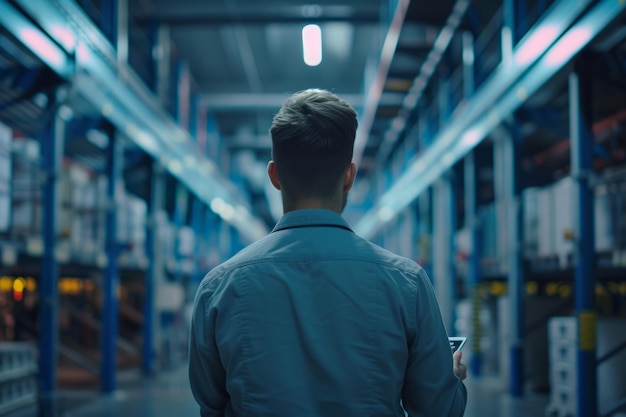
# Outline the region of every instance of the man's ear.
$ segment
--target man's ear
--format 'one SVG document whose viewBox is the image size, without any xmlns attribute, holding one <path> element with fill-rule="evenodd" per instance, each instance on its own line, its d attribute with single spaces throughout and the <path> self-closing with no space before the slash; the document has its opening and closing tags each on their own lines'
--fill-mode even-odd
<svg viewBox="0 0 626 417">
<path fill-rule="evenodd" d="M 351 189 L 354 183 L 356 175 L 357 169 L 356 170 L 356 165 L 353 161 L 346 169 L 344 173 L 343 184 L 343 192 L 346 193 Z"/>
<path fill-rule="evenodd" d="M 268 176 L 272 184 L 277 190 L 281 190 L 281 187 L 277 172 L 276 163 L 272 160 L 268 162 L 267 170 Z"/>
</svg>

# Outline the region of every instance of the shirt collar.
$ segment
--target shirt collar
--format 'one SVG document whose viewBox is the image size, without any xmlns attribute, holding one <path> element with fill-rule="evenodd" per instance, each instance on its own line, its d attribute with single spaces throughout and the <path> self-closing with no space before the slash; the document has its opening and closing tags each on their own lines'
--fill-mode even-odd
<svg viewBox="0 0 626 417">
<path fill-rule="evenodd" d="M 291 228 L 310 227 L 318 227 L 322 226 L 331 227 L 338 227 L 353 231 L 348 224 L 340 215 L 333 211 L 326 209 L 303 209 L 289 212 L 283 215 L 274 228 L 273 227 L 272 233 L 277 231 Z"/>
</svg>

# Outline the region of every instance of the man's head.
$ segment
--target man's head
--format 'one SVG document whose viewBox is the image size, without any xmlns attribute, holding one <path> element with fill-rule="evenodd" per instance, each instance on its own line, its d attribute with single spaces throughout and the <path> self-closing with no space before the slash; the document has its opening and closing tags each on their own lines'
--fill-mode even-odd
<svg viewBox="0 0 626 417">
<path fill-rule="evenodd" d="M 343 209 L 347 193 L 352 185 L 356 171 L 355 166 L 352 162 L 353 150 L 357 126 L 357 113 L 348 103 L 329 91 L 313 89 L 300 92 L 293 95 L 284 103 L 280 111 L 275 115 L 270 131 L 272 139 L 272 160 L 268 167 L 268 172 L 273 185 L 282 192 L 285 211 L 318 205 L 335 206 L 338 200 L 340 206 L 339 211 Z"/>
</svg>

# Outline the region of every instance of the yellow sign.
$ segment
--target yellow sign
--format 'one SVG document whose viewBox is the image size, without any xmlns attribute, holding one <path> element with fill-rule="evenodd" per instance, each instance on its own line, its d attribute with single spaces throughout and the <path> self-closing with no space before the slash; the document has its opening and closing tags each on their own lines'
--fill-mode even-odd
<svg viewBox="0 0 626 417">
<path fill-rule="evenodd" d="M 579 342 L 580 350 L 585 351 L 592 351 L 596 349 L 596 324 L 597 318 L 596 312 L 591 310 L 579 312 L 578 322 L 579 320 Z"/>
</svg>

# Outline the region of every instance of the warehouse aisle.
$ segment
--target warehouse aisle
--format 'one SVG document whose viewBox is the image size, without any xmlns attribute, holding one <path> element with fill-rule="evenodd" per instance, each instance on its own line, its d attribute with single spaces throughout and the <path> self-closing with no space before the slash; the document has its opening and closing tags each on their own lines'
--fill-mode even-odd
<svg viewBox="0 0 626 417">
<path fill-rule="evenodd" d="M 166 417 L 177 416 L 182 417 L 199 415 L 198 409 L 188 387 L 186 370 L 184 367 L 174 372 L 160 374 L 154 381 L 146 381 L 107 397 L 101 396 L 89 403 L 64 413 L 63 417 Z M 523 399 L 513 399 L 509 396 L 502 393 L 502 384 L 496 379 L 477 379 L 468 378 L 467 383 L 469 399 L 465 417 L 534 417 L 543 415 L 547 401 L 547 397 L 530 395 Z"/>
</svg>

